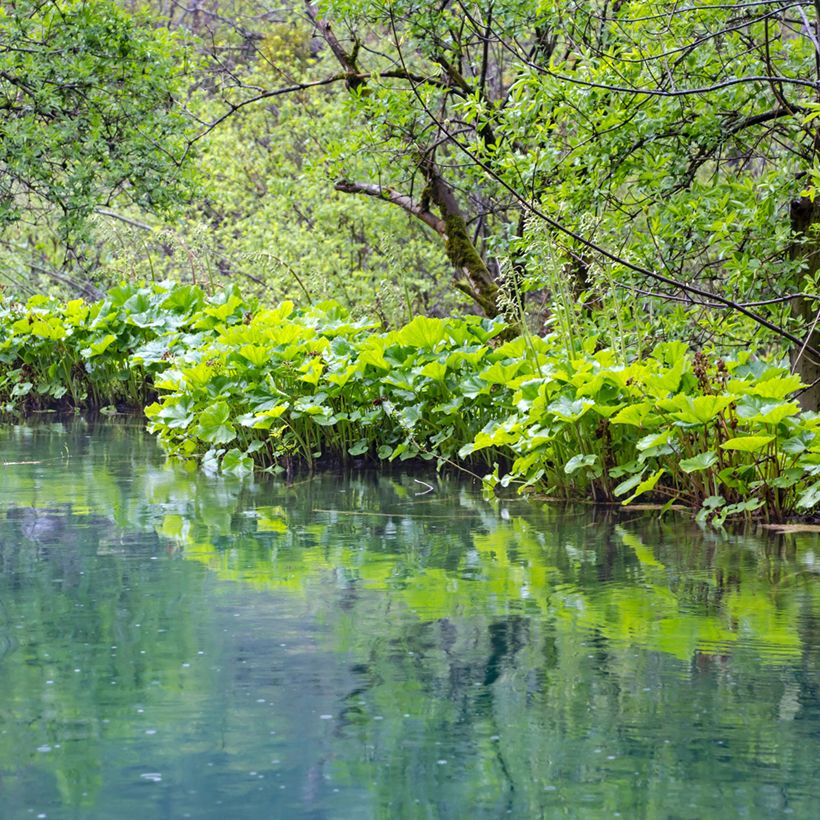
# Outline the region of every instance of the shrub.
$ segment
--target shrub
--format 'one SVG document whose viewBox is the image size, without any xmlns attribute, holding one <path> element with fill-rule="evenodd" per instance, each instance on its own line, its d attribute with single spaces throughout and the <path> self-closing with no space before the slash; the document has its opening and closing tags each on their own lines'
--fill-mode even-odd
<svg viewBox="0 0 820 820">
<path fill-rule="evenodd" d="M 354 320 L 334 301 L 298 311 L 290 301 L 264 311 L 231 288 L 209 298 L 196 286 L 116 287 L 103 302 L 55 304 L 37 297 L 25 306 L 0 304 L 0 400 L 7 411 L 53 406 L 96 407 L 119 402 L 140 407 L 155 393 L 162 397 L 145 407 L 150 427 L 172 455 L 199 460 L 207 469 L 240 474 L 257 468 L 279 472 L 298 461 L 311 466 L 320 458 L 424 459 L 464 467 L 484 464 L 488 489 L 512 486 L 553 496 L 629 504 L 639 498 L 669 504 L 676 501 L 698 509 L 700 518 L 720 525 L 729 516 L 757 514 L 773 521 L 815 508 L 820 499 L 820 415 L 800 411 L 793 397 L 802 383 L 783 366 L 755 358 L 748 350 L 727 361 L 673 341 L 658 345 L 649 357 L 625 364 L 613 350 L 595 350 L 595 340 L 586 340 L 583 353 L 571 356 L 550 337 L 503 338 L 504 322 L 470 316 L 459 319 L 416 318 L 398 330 L 383 333 L 374 321 Z"/>
</svg>

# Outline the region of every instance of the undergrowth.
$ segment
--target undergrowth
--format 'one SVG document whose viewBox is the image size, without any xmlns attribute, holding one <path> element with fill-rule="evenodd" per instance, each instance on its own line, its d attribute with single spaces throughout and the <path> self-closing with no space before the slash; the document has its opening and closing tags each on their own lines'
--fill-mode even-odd
<svg viewBox="0 0 820 820">
<path fill-rule="evenodd" d="M 0 406 L 7 413 L 55 407 L 145 406 L 149 426 L 171 455 L 197 460 L 207 469 L 231 473 L 284 469 L 296 461 L 312 465 L 320 458 L 427 459 L 482 471 L 487 488 L 513 486 L 567 499 L 584 498 L 628 504 L 638 499 L 686 504 L 715 525 L 737 514 L 777 520 L 815 508 L 820 500 L 820 415 L 803 412 L 791 397 L 802 385 L 785 367 L 742 352 L 731 360 L 689 351 L 680 341 L 659 344 L 650 356 L 627 364 L 614 350 L 596 350 L 596 339 L 585 340 L 582 354 L 571 355 L 551 337 L 500 338 L 506 326 L 500 320 L 416 318 L 399 330 L 384 332 L 373 322 L 352 320 L 343 307 L 329 302 L 298 311 L 289 301 L 267 311 L 230 288 L 210 298 L 195 286 L 116 287 L 103 302 L 57 304 L 38 296 L 25 306 L 0 302 Z"/>
</svg>

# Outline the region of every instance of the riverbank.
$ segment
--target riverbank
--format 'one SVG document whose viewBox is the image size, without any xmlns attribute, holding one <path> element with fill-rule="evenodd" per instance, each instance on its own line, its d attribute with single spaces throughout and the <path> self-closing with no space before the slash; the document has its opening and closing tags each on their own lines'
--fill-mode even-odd
<svg viewBox="0 0 820 820">
<path fill-rule="evenodd" d="M 386 331 L 330 302 L 299 310 L 289 301 L 269 310 L 230 287 L 211 297 L 193 285 L 122 285 L 98 303 L 57 303 L 37 296 L 25 306 L 0 302 L 0 405 L 8 415 L 46 408 L 144 408 L 150 429 L 172 456 L 195 460 L 208 469 L 237 474 L 258 470 L 281 472 L 297 461 L 311 468 L 319 459 L 426 460 L 479 472 L 488 489 L 511 487 L 571 499 L 629 503 L 639 500 L 690 506 L 701 519 L 720 524 L 732 515 L 756 516 L 771 522 L 812 511 L 820 501 L 820 418 L 801 410 L 793 397 L 802 384 L 786 367 L 742 351 L 733 360 L 674 341 L 658 345 L 649 356 L 629 363 L 591 338 L 577 351 L 567 351 L 553 338 L 528 334 L 502 341 L 505 323 L 471 316 L 449 320 L 417 317 L 399 330 Z"/>
</svg>

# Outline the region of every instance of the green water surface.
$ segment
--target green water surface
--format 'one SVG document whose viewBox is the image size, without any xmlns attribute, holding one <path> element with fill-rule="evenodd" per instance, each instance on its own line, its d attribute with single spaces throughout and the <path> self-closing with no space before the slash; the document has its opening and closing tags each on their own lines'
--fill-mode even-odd
<svg viewBox="0 0 820 820">
<path fill-rule="evenodd" d="M 0 818 L 483 818 L 620 817 L 631 818 L 819 817 L 820 537 L 814 533 L 731 535 L 699 530 L 683 518 L 658 520 L 655 514 L 552 509 L 518 500 L 487 502 L 472 483 L 428 474 L 325 474 L 287 486 L 281 480 L 216 477 L 168 464 L 136 420 L 124 423 L 54 423 L 0 428 Z"/>
</svg>

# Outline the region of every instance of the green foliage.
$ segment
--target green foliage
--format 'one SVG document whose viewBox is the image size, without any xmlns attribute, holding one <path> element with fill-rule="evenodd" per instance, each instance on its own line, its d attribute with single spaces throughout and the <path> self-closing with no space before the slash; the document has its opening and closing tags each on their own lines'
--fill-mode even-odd
<svg viewBox="0 0 820 820">
<path fill-rule="evenodd" d="M 815 16 L 794 28 L 785 9 L 766 6 L 715 5 L 681 10 L 653 1 L 620 4 L 616 11 L 596 3 L 575 3 L 569 16 L 561 3 L 541 3 L 541 23 L 555 42 L 550 59 L 519 57 L 519 72 L 511 84 L 512 104 L 495 125 L 505 160 L 521 178 L 533 179 L 541 212 L 631 263 L 742 302 L 763 301 L 753 309 L 800 335 L 809 331 L 818 304 L 812 300 L 804 311 L 774 300 L 788 293 L 817 294 L 816 263 L 811 261 L 817 226 L 798 233 L 792 211 L 800 195 L 814 196 L 807 182 L 816 163 L 817 130 L 804 119 L 817 93 L 805 79 L 816 75 Z M 533 285 L 549 285 L 582 257 L 584 274 L 579 302 L 593 308 L 592 315 L 565 305 L 602 334 L 617 332 L 612 307 L 628 329 L 626 344 L 668 338 L 671 333 L 698 346 L 713 338 L 728 346 L 750 338 L 754 327 L 741 314 L 704 308 L 709 296 L 691 296 L 655 282 L 532 219 L 528 235 L 519 244 Z M 765 81 L 766 75 L 782 78 L 782 86 Z M 529 152 L 512 149 L 515 144 L 529 145 Z M 669 301 L 647 299 L 650 291 Z"/>
<path fill-rule="evenodd" d="M 405 0 L 329 0 L 308 9 L 287 9 L 284 21 L 240 0 L 213 17 L 194 10 L 162 23 L 164 7 L 148 0 L 136 22 L 108 0 L 37 5 L 27 0 L 3 10 L 0 50 L 5 116 L 0 144 L 7 188 L 2 204 L 6 220 L 17 220 L 0 268 L 21 290 L 31 285 L 31 263 L 55 269 L 61 279 L 80 270 L 105 283 L 124 277 L 210 281 L 240 276 L 256 283 L 269 300 L 334 297 L 353 312 L 396 324 L 420 313 L 441 315 L 461 304 L 453 286 L 471 292 L 463 269 L 486 266 L 490 299 L 520 318 L 522 292 L 529 291 L 530 320 L 563 330 L 572 356 L 579 353 L 583 336 L 594 333 L 622 353 L 672 336 L 725 351 L 748 341 L 754 324 L 738 312 L 716 312 L 710 292 L 746 302 L 773 324 L 805 335 L 816 313 L 818 209 L 797 229 L 794 203 L 813 204 L 817 177 L 817 119 L 812 8 L 800 25 L 781 7 L 723 4 L 680 10 L 654 0 L 618 4 L 499 1 L 431 6 Z M 203 185 L 182 219 L 159 224 L 147 212 L 179 201 L 185 116 L 199 119 L 198 166 Z M 53 228 L 55 214 L 64 230 L 83 224 L 95 204 L 112 205 L 130 224 L 98 214 L 97 244 L 74 247 L 67 260 Z M 186 58 L 162 25 L 184 27 L 212 73 L 193 73 L 184 89 Z M 433 224 L 438 219 L 450 226 L 467 225 L 467 235 L 445 231 L 455 280 Z M 677 278 L 682 288 L 647 279 L 629 265 Z M 619 263 L 585 244 L 580 235 L 617 254 Z M 342 179 L 367 198 L 333 189 Z M 807 382 L 814 381 L 804 355 L 798 367 Z M 33 219 L 42 205 L 52 221 Z M 686 293 L 687 283 L 704 287 L 701 294 Z M 456 205 L 443 207 L 444 190 Z"/>
<path fill-rule="evenodd" d="M 242 320 L 242 313 L 236 311 L 240 301 L 230 288 L 207 300 L 200 288 L 178 285 L 171 290 L 159 285 L 142 288 L 127 283 L 111 290 L 105 299 L 91 304 L 76 299 L 63 304 L 42 296 L 33 297 L 25 305 L 0 299 L 0 412 L 30 411 L 47 408 L 94 408 L 122 404 L 133 408 L 143 406 L 153 394 L 153 378 L 167 367 L 167 360 L 185 345 L 196 344 L 219 323 Z M 241 302 L 243 310 L 254 308 L 252 302 Z"/>
<path fill-rule="evenodd" d="M 173 100 L 180 94 L 184 54 L 169 34 L 133 19 L 111 0 L 62 0 L 46 3 L 19 0 L 0 9 L 0 168 L 0 228 L 36 214 L 41 218 L 54 214 L 64 239 L 80 233 L 93 209 L 117 199 L 151 210 L 177 204 L 187 188 L 178 167 L 185 151 L 186 119 Z"/>
<path fill-rule="evenodd" d="M 464 303 L 447 290 L 448 267 L 443 251 L 429 229 L 395 207 L 336 192 L 326 160 L 334 145 L 344 138 L 352 127 L 343 103 L 344 89 L 335 88 L 282 99 L 275 109 L 254 106 L 237 113 L 201 143 L 199 164 L 203 179 L 203 195 L 182 221 L 171 224 L 162 239 L 176 249 L 172 259 L 153 252 L 152 265 L 188 279 L 192 266 L 200 280 L 230 277 L 247 279 L 242 288 L 254 287 L 253 279 L 268 301 L 287 299 L 321 301 L 331 297 L 359 315 L 374 315 L 391 325 L 406 322 L 418 313 L 445 313 Z M 271 82 L 261 69 L 245 78 L 252 85 Z M 350 162 L 352 174 L 367 166 L 365 157 Z M 221 111 L 214 102 L 202 101 L 209 117 Z M 139 271 L 148 274 L 146 254 L 138 254 Z M 129 256 L 120 254 L 120 266 L 129 266 Z"/>
<path fill-rule="evenodd" d="M 387 324 L 401 324 L 417 314 L 442 314 L 457 308 L 466 301 L 448 286 L 449 269 L 441 241 L 422 223 L 394 206 L 334 191 L 334 157 L 354 127 L 345 103 L 347 93 L 341 85 L 278 96 L 275 105 L 259 103 L 242 107 L 196 142 L 197 193 L 183 213 L 163 221 L 132 208 L 95 216 L 94 236 L 101 263 L 94 274 L 98 284 L 150 278 L 205 283 L 242 280 L 243 288 L 273 301 L 288 299 L 319 301 L 332 297 L 358 315 L 375 315 Z M 231 83 L 217 92 L 212 81 L 194 88 L 187 105 L 202 122 L 212 122 L 225 114 L 225 105 L 236 106 L 253 96 L 254 90 L 282 82 L 281 70 L 294 82 L 315 80 L 334 68 L 326 58 L 306 58 L 311 46 L 311 32 L 298 18 L 290 29 L 274 26 L 260 41 L 255 60 L 232 67 Z M 368 157 L 354 154 L 347 159 L 347 172 L 362 177 L 369 167 Z"/>
<path fill-rule="evenodd" d="M 181 353 L 155 383 L 164 398 L 146 409 L 151 425 L 172 453 L 183 456 L 200 455 L 208 466 L 224 464 L 232 446 L 262 465 L 279 469 L 293 457 L 310 464 L 321 455 L 342 458 L 367 455 L 393 459 L 424 458 L 453 459 L 461 445 L 475 435 L 493 410 L 493 384 L 480 381 L 478 374 L 497 360 L 507 359 L 502 347 L 495 350 L 489 344 L 505 325 L 471 316 L 461 321 L 418 317 L 400 330 L 380 334 L 373 323 L 353 320 L 337 303 L 329 302 L 298 311 L 287 301 L 274 310 L 260 311 L 246 323 L 221 328 L 202 344 Z M 178 422 L 183 413 L 187 423 Z"/>
<path fill-rule="evenodd" d="M 486 480 L 488 487 L 515 485 L 563 497 L 630 503 L 638 498 L 678 502 L 702 509 L 701 516 L 719 525 L 730 515 L 757 513 L 773 520 L 815 508 L 820 490 L 820 415 L 802 411 L 789 397 L 802 386 L 784 367 L 754 359 L 747 351 L 730 361 L 689 354 L 681 343 L 659 344 L 651 355 L 625 365 L 608 349 L 568 356 L 553 337 L 521 337 L 502 342 L 503 322 L 472 317 L 446 320 L 418 317 L 397 331 L 381 332 L 375 323 L 355 319 L 333 301 L 298 310 L 289 301 L 265 311 L 230 288 L 208 299 L 198 287 L 115 288 L 105 301 L 88 306 L 78 300 L 60 306 L 36 298 L 26 307 L 0 306 L 0 398 L 8 410 L 64 403 L 75 406 L 143 402 L 155 390 L 162 397 L 145 408 L 150 427 L 174 456 L 199 459 L 206 468 L 240 474 L 257 466 L 275 471 L 324 458 L 430 459 L 441 465 L 461 462 L 496 466 Z"/>
</svg>

